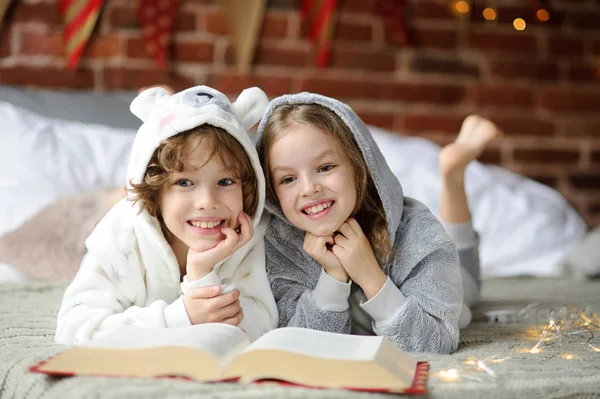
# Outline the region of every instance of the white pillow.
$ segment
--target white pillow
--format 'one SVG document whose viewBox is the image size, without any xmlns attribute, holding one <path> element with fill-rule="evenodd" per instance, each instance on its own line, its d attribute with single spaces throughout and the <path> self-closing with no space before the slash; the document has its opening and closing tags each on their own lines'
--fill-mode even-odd
<svg viewBox="0 0 600 399">
<path fill-rule="evenodd" d="M 495 166 L 486 166 L 478 162 L 472 162 L 466 169 L 465 184 L 474 227 L 480 235 L 480 256 L 482 277 L 499 277 L 526 274 L 541 276 L 555 276 L 564 272 L 560 264 L 576 245 L 586 230 L 586 224 L 563 196 L 553 189 L 528 178 Z M 399 178 L 405 194 L 422 202 L 435 214 L 439 216 L 440 179 L 438 165 L 439 146 L 425 139 L 413 137 L 405 137 L 374 127 L 369 127 L 374 138 L 395 175 Z"/>
<path fill-rule="evenodd" d="M 136 131 L 43 117 L 8 103 L 0 101 L 0 119 L 2 126 L 0 137 L 0 235 L 17 228 L 39 210 L 63 195 L 78 193 L 90 188 L 100 186 L 125 186 L 127 162 Z"/>
</svg>

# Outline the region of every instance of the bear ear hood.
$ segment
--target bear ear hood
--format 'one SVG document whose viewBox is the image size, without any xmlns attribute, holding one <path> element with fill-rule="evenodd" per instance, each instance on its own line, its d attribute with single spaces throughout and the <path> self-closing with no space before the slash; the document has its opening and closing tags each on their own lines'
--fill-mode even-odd
<svg viewBox="0 0 600 399">
<path fill-rule="evenodd" d="M 260 218 L 264 204 L 265 194 L 264 176 L 255 147 L 248 134 L 247 130 L 260 120 L 269 102 L 265 93 L 256 86 L 244 90 L 233 104 L 223 93 L 206 86 L 196 86 L 171 95 L 162 87 L 149 88 L 138 95 L 130 105 L 131 112 L 142 121 L 133 144 L 127 175 L 127 187 L 132 188 L 131 183 L 138 184 L 142 182 L 149 162 L 155 151 L 163 141 L 175 135 L 205 124 L 211 125 L 223 129 L 233 136 L 243 147 L 251 161 L 259 183 L 259 199 L 257 213 L 254 217 L 255 225 Z"/>
</svg>

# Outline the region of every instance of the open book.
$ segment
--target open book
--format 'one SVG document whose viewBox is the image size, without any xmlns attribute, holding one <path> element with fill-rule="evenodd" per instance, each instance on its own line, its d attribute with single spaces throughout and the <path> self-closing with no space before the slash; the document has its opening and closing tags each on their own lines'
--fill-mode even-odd
<svg viewBox="0 0 600 399">
<path fill-rule="evenodd" d="M 270 331 L 252 344 L 240 328 L 224 324 L 203 324 L 189 327 L 169 329 L 151 329 L 129 326 L 81 346 L 71 348 L 31 367 L 31 371 L 61 376 L 88 375 L 143 377 L 179 376 L 203 382 L 234 381 L 245 383 L 268 380 L 275 380 L 308 387 L 329 388 L 406 393 L 425 393 L 428 369 L 428 363 L 417 361 L 397 347 L 385 337 L 336 334 L 301 328 L 281 328 Z"/>
</svg>

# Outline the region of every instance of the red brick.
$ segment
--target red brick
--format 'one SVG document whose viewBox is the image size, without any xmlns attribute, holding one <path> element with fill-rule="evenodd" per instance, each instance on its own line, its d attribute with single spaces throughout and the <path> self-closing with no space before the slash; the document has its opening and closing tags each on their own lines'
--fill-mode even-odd
<svg viewBox="0 0 600 399">
<path fill-rule="evenodd" d="M 505 85 L 479 84 L 471 88 L 471 94 L 475 103 L 479 105 L 506 107 L 528 107 L 533 105 L 533 95 L 531 89 L 518 88 Z"/>
<path fill-rule="evenodd" d="M 600 122 L 596 121 L 592 121 L 584 119 L 578 119 L 574 121 L 565 122 L 563 131 L 565 136 L 576 138 L 596 138 L 600 137 Z"/>
<path fill-rule="evenodd" d="M 550 54 L 572 56 L 583 56 L 585 43 L 583 39 L 571 37 L 567 37 L 563 34 L 555 34 L 547 37 L 548 41 L 548 50 Z"/>
<path fill-rule="evenodd" d="M 335 69 L 358 70 L 363 70 L 377 72 L 390 72 L 394 71 L 396 67 L 395 56 L 393 52 L 384 50 L 374 51 L 364 51 L 351 49 L 346 46 L 336 46 L 332 52 L 330 60 L 330 67 Z"/>
<path fill-rule="evenodd" d="M 190 42 L 176 41 L 172 47 L 172 60 L 175 62 L 189 62 L 212 63 L 214 59 L 214 44 L 211 42 L 206 42 L 198 41 Z"/>
<path fill-rule="evenodd" d="M 149 69 L 117 68 L 104 68 L 104 84 L 105 88 L 122 90 L 127 89 L 132 90 L 136 90 L 142 87 L 159 84 L 165 84 L 174 88 L 174 90 L 179 91 L 197 84 L 192 78 L 180 75 L 164 70 L 160 70 L 155 68 Z"/>
<path fill-rule="evenodd" d="M 540 183 L 553 188 L 558 188 L 559 180 L 556 176 L 531 174 L 528 173 L 527 176 L 528 177 Z"/>
<path fill-rule="evenodd" d="M 578 30 L 589 30 L 600 31 L 600 12 L 593 12 L 588 10 L 584 12 L 572 12 L 568 17 L 572 27 Z"/>
<path fill-rule="evenodd" d="M 306 48 L 290 47 L 285 48 L 259 44 L 255 54 L 254 65 L 272 65 L 279 66 L 302 67 L 309 66 L 312 62 L 310 55 L 310 51 Z M 231 65 L 235 64 L 235 54 L 233 46 L 229 45 L 226 51 L 225 60 L 227 64 Z"/>
<path fill-rule="evenodd" d="M 396 84 L 384 85 L 382 92 L 382 97 L 397 100 L 403 100 L 409 102 L 418 102 L 455 105 L 462 102 L 466 96 L 466 91 L 463 86 L 446 84 L 424 83 L 419 84 L 415 83 L 394 83 Z"/>
<path fill-rule="evenodd" d="M 469 47 L 478 49 L 485 52 L 492 52 L 521 53 L 525 53 L 529 54 L 537 52 L 537 44 L 536 37 L 533 35 L 525 32 L 507 33 L 503 33 L 484 31 L 479 31 L 475 32 L 471 31 L 469 35 Z"/>
<path fill-rule="evenodd" d="M 379 127 L 387 129 L 392 129 L 394 125 L 394 119 L 395 115 L 388 113 L 379 113 L 367 111 L 359 111 L 358 114 L 365 124 L 373 125 Z"/>
<path fill-rule="evenodd" d="M 11 53 L 11 45 L 12 31 L 7 28 L 2 28 L 4 29 L 0 29 L 0 57 L 6 57 L 10 55 Z"/>
<path fill-rule="evenodd" d="M 411 8 L 412 14 L 412 18 L 417 19 L 437 19 L 450 20 L 455 18 L 451 11 L 449 4 L 443 4 L 438 2 L 434 2 L 425 0 L 420 0 L 413 3 L 413 7 Z"/>
<path fill-rule="evenodd" d="M 454 135 L 458 133 L 465 117 L 465 115 L 446 115 L 438 113 L 429 114 L 417 113 L 409 113 L 404 116 L 404 127 L 408 132 L 420 134 L 426 132 L 433 132 L 448 133 Z"/>
<path fill-rule="evenodd" d="M 142 38 L 129 38 L 126 42 L 126 50 L 125 55 L 129 58 L 137 59 L 144 58 L 150 58 L 150 57 L 145 50 L 145 46 L 144 42 Z"/>
<path fill-rule="evenodd" d="M 600 190 L 600 174 L 590 171 L 586 172 L 577 172 L 571 173 L 568 177 L 569 182 L 571 186 L 578 190 Z"/>
<path fill-rule="evenodd" d="M 569 80 L 574 81 L 580 81 L 595 82 L 600 83 L 600 63 L 597 65 L 586 65 L 588 66 L 580 65 L 570 65 L 568 71 L 568 76 Z"/>
<path fill-rule="evenodd" d="M 50 26 L 57 25 L 62 25 L 62 21 L 56 4 L 48 2 L 40 2 L 33 4 L 26 3 L 22 1 L 16 1 L 12 9 L 11 14 L 13 22 L 41 22 Z"/>
<path fill-rule="evenodd" d="M 93 71 L 81 67 L 74 71 L 48 67 L 35 68 L 22 66 L 14 67 L 0 67 L 0 82 L 16 85 L 64 88 L 84 88 L 88 89 L 94 87 L 94 76 Z"/>
<path fill-rule="evenodd" d="M 134 8 L 126 7 L 121 7 L 117 6 L 110 9 L 108 13 L 108 20 L 111 26 L 118 28 L 139 28 L 139 22 L 135 14 Z"/>
<path fill-rule="evenodd" d="M 298 81 L 300 91 L 306 91 L 318 93 L 340 99 L 349 98 L 377 98 L 381 96 L 381 85 L 373 82 L 369 82 L 362 80 L 358 81 L 338 80 L 329 79 L 324 77 L 302 77 Z"/>
<path fill-rule="evenodd" d="M 229 29 L 225 17 L 219 9 L 209 9 L 204 11 L 201 15 L 202 26 L 203 26 L 205 31 L 213 34 L 220 35 L 229 35 Z"/>
<path fill-rule="evenodd" d="M 486 164 L 495 164 L 497 165 L 502 163 L 502 155 L 499 149 L 488 148 L 477 158 L 479 162 Z"/>
<path fill-rule="evenodd" d="M 596 92 L 583 92 L 565 89 L 558 90 L 544 90 L 539 92 L 539 106 L 558 113 L 581 113 L 585 112 L 596 113 L 600 112 L 600 93 Z"/>
<path fill-rule="evenodd" d="M 490 69 L 492 76 L 507 78 L 518 78 L 536 81 L 555 81 L 559 79 L 559 69 L 557 64 L 552 62 L 532 61 L 498 60 L 496 61 L 490 61 Z"/>
<path fill-rule="evenodd" d="M 520 162 L 540 164 L 567 165 L 577 165 L 580 155 L 578 151 L 574 150 L 541 149 L 528 149 L 518 148 L 514 150 L 513 156 L 515 161 Z"/>
<path fill-rule="evenodd" d="M 283 38 L 287 36 L 288 26 L 290 14 L 284 14 L 266 13 L 261 32 L 261 38 Z"/>
<path fill-rule="evenodd" d="M 121 38 L 117 33 L 112 35 L 96 36 L 91 38 L 86 47 L 82 56 L 82 57 L 87 58 L 100 59 L 116 57 L 122 53 L 122 46 Z"/>
<path fill-rule="evenodd" d="M 27 55 L 51 55 L 58 56 L 64 54 L 64 41 L 61 33 L 57 33 L 45 34 L 29 32 L 24 31 L 20 35 L 21 43 L 20 50 L 20 54 Z"/>
<path fill-rule="evenodd" d="M 253 74 L 240 74 L 233 72 L 229 73 L 224 72 L 213 74 L 208 76 L 207 83 L 209 86 L 213 87 L 227 95 L 232 95 L 237 96 L 243 90 L 252 86 L 259 86 L 270 98 L 289 93 L 291 84 L 290 78 L 284 77 L 264 76 Z"/>
<path fill-rule="evenodd" d="M 340 20 L 337 25 L 335 29 L 334 36 L 334 42 L 342 41 L 363 42 L 371 42 L 373 38 L 373 30 L 370 24 L 348 22 Z"/>
<path fill-rule="evenodd" d="M 378 7 L 377 0 L 344 0 L 341 4 L 341 10 L 347 12 L 353 12 L 363 14 L 373 14 L 378 12 Z"/>
<path fill-rule="evenodd" d="M 457 33 L 455 30 L 447 29 L 436 29 L 415 27 L 410 30 L 410 36 L 412 40 L 412 45 L 416 47 L 423 48 L 448 49 L 456 48 L 457 44 Z M 386 37 L 388 42 L 391 40 Z"/>
<path fill-rule="evenodd" d="M 451 56 L 438 56 L 417 54 L 412 58 L 410 67 L 413 71 L 421 73 L 448 74 L 453 74 L 474 77 L 478 77 L 480 73 L 478 65 L 474 63 L 458 59 Z"/>
<path fill-rule="evenodd" d="M 533 116 L 529 117 L 512 117 L 490 116 L 490 119 L 508 136 L 545 136 L 549 137 L 554 135 L 556 129 L 554 124 L 538 119 Z"/>
<path fill-rule="evenodd" d="M 591 152 L 590 159 L 593 164 L 600 164 L 600 150 L 595 150 Z"/>
</svg>

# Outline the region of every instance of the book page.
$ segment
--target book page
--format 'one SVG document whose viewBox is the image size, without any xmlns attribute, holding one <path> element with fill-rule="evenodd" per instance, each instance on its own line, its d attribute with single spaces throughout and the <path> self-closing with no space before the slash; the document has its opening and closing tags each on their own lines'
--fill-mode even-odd
<svg viewBox="0 0 600 399">
<path fill-rule="evenodd" d="M 241 351 L 250 344 L 250 341 L 242 330 L 231 325 L 219 323 L 209 323 L 192 326 L 176 328 L 153 329 L 134 326 L 125 326 L 100 338 L 88 342 L 79 346 L 97 348 L 126 349 L 135 349 L 165 346 L 181 346 L 198 348 L 208 353 L 223 365 L 227 363 L 235 354 Z"/>
<path fill-rule="evenodd" d="M 363 336 L 339 334 L 319 331 L 311 329 L 288 327 L 273 330 L 264 335 L 247 348 L 244 352 L 248 352 L 263 349 L 274 349 L 322 358 L 345 360 L 357 360 L 366 361 L 374 359 L 384 337 L 372 336 Z"/>
</svg>

